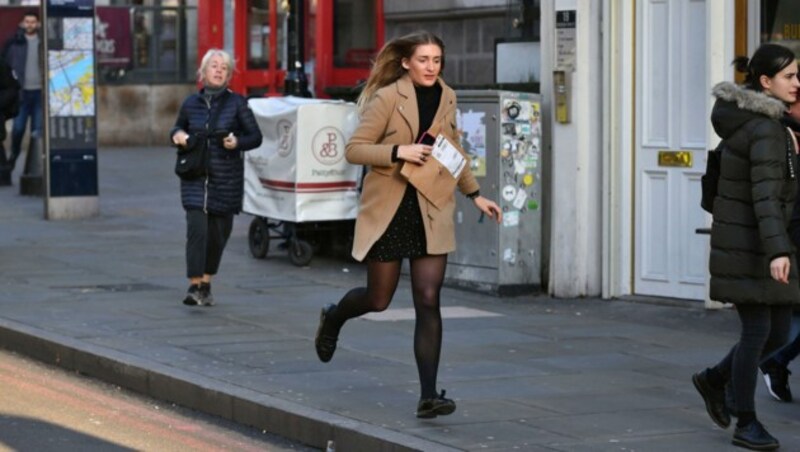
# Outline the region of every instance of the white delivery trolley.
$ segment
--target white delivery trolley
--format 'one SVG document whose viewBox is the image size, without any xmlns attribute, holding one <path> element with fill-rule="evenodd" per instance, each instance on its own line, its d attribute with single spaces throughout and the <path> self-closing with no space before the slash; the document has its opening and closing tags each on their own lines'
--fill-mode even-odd
<svg viewBox="0 0 800 452">
<path fill-rule="evenodd" d="M 257 258 L 265 258 L 269 249 L 270 238 L 285 238 L 291 262 L 299 266 L 307 265 L 313 256 L 314 249 L 307 239 L 307 232 L 341 227 L 344 222 L 351 229 L 358 210 L 358 198 L 362 169 L 361 165 L 351 165 L 344 158 L 345 146 L 358 123 L 356 104 L 328 100 L 291 97 L 251 98 L 249 102 L 264 138 L 261 146 L 245 153 L 244 194 L 243 211 L 255 217 L 250 224 L 248 237 L 251 254 Z M 353 240 L 350 235 L 343 240 Z"/>
</svg>

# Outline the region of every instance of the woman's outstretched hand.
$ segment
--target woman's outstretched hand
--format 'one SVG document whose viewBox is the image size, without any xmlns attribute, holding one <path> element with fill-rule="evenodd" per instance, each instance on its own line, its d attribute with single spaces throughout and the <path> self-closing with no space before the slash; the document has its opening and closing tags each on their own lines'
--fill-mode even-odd
<svg viewBox="0 0 800 452">
<path fill-rule="evenodd" d="M 773 279 L 777 281 L 785 284 L 789 284 L 790 262 L 788 257 L 784 256 L 782 257 L 778 257 L 774 259 L 770 262 L 770 273 Z"/>
<path fill-rule="evenodd" d="M 473 201 L 478 209 L 487 216 L 494 219 L 499 224 L 502 220 L 502 212 L 499 206 L 493 201 L 482 196 L 477 196 Z"/>
<path fill-rule="evenodd" d="M 427 160 L 431 153 L 432 147 L 428 145 L 420 144 L 414 144 L 410 145 L 402 145 L 398 146 L 397 155 L 398 159 L 418 164 L 424 164 Z"/>
</svg>

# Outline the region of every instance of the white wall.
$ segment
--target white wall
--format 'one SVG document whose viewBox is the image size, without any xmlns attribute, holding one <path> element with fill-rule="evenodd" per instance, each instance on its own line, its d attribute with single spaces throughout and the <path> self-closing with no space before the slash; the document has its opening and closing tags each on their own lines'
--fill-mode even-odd
<svg viewBox="0 0 800 452">
<path fill-rule="evenodd" d="M 551 295 L 559 297 L 597 296 L 601 294 L 602 254 L 602 214 L 603 210 L 602 163 L 602 42 L 600 30 L 602 3 L 595 0 L 544 0 L 542 7 L 542 91 L 552 107 L 553 89 L 552 73 L 546 68 L 554 68 L 555 38 L 555 13 L 559 10 L 576 10 L 577 18 L 576 69 L 571 75 L 571 123 L 560 124 L 551 119 L 552 152 L 551 167 L 552 179 L 550 197 L 551 215 L 550 267 L 548 288 Z"/>
<path fill-rule="evenodd" d="M 603 5 L 603 120 L 603 190 L 604 194 L 603 227 L 603 258 L 602 297 L 609 298 L 632 293 L 633 227 L 633 173 L 634 151 L 633 134 L 635 109 L 634 104 L 635 55 L 634 38 L 635 10 L 633 2 L 620 2 L 612 0 L 604 0 Z"/>
<path fill-rule="evenodd" d="M 734 73 L 730 64 L 734 57 L 735 21 L 735 5 L 733 0 L 727 1 L 706 1 L 706 39 L 708 47 L 708 61 L 706 85 L 706 90 L 709 94 L 706 103 L 706 117 L 709 117 L 715 100 L 710 94 L 712 87 L 722 81 L 732 81 Z M 720 141 L 708 120 L 706 136 L 707 149 L 715 148 Z M 724 307 L 724 304 L 710 300 L 707 294 L 704 303 L 707 309 L 718 309 Z M 711 215 L 707 215 L 708 225 L 711 225 Z M 755 22 L 751 16 L 750 23 Z M 710 293 L 706 289 L 706 294 Z"/>
</svg>

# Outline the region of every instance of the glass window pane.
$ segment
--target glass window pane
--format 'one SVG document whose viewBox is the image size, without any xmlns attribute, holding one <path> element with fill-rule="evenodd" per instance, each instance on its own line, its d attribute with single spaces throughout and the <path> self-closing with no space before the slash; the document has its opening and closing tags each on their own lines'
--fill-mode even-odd
<svg viewBox="0 0 800 452">
<path fill-rule="evenodd" d="M 761 42 L 773 42 L 781 44 L 793 50 L 795 54 L 800 55 L 800 3 L 796 0 L 762 0 L 761 5 Z"/>
<path fill-rule="evenodd" d="M 251 69 L 264 69 L 269 67 L 269 35 L 270 31 L 269 20 L 269 0 L 248 0 L 248 6 L 249 15 L 247 19 L 248 23 L 247 28 L 248 37 L 247 42 L 247 67 Z"/>
<path fill-rule="evenodd" d="M 148 10 L 136 9 L 133 16 L 133 65 L 134 69 L 147 69 L 152 66 L 151 49 L 151 31 L 153 28 L 153 10 Z"/>
<path fill-rule="evenodd" d="M 197 8 L 133 6 L 122 10 L 130 10 L 130 65 L 122 68 L 98 65 L 100 83 L 131 84 L 164 83 L 190 83 L 196 80 L 197 50 Z"/>
<path fill-rule="evenodd" d="M 375 0 L 335 0 L 334 9 L 334 66 L 342 67 L 369 68 L 371 59 L 377 51 L 375 47 Z"/>
<path fill-rule="evenodd" d="M 159 31 L 156 51 L 157 59 L 157 67 L 159 71 L 159 75 L 163 76 L 170 72 L 176 72 L 178 65 L 178 48 L 179 26 L 177 18 L 177 11 L 173 9 L 162 9 L 158 16 L 159 22 Z"/>
<path fill-rule="evenodd" d="M 182 42 L 186 43 L 183 47 L 186 60 L 185 73 L 185 80 L 195 80 L 198 66 L 198 50 L 197 46 L 198 24 L 196 10 L 187 8 L 185 18 L 186 28 L 186 32 L 182 38 Z"/>
</svg>

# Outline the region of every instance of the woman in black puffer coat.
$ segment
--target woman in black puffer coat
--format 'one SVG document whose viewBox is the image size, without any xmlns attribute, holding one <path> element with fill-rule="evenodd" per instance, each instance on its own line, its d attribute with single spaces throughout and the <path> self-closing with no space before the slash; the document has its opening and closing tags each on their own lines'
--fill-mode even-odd
<svg viewBox="0 0 800 452">
<path fill-rule="evenodd" d="M 760 47 L 749 61 L 743 57 L 735 61 L 737 70 L 748 74 L 744 88 L 724 81 L 714 87 L 713 94 L 717 98 L 711 117 L 713 127 L 722 140 L 721 174 L 713 209 L 710 264 L 711 282 L 710 299 L 735 304 L 742 326 L 740 340 L 720 363 L 693 376 L 694 385 L 703 397 L 708 413 L 716 424 L 724 428 L 730 424 L 730 413 L 725 405 L 725 385 L 731 384 L 736 404 L 737 423 L 732 442 L 742 447 L 760 450 L 769 450 L 779 447 L 778 441 L 767 432 L 755 416 L 754 397 L 759 362 L 787 341 L 793 305 L 800 302 L 800 292 L 794 246 L 787 231 L 797 190 L 797 150 L 793 135 L 779 122 L 789 103 L 796 101 L 799 85 L 794 54 L 787 48 L 771 43 Z"/>
<path fill-rule="evenodd" d="M 185 146 L 194 139 L 206 139 L 210 153 L 208 176 L 191 180 L 181 180 L 181 200 L 187 217 L 187 238 L 186 249 L 187 275 L 190 285 L 183 303 L 189 305 L 212 306 L 213 302 L 210 283 L 211 277 L 217 273 L 223 251 L 233 225 L 233 216 L 241 211 L 244 181 L 244 162 L 241 153 L 257 147 L 261 144 L 262 136 L 254 116 L 245 98 L 229 90 L 227 86 L 232 75 L 233 65 L 231 56 L 222 50 L 210 49 L 203 58 L 198 74 L 203 87 L 199 93 L 191 95 L 184 101 L 175 125 L 170 134 L 173 143 L 179 146 Z M 215 114 L 216 118 L 215 124 L 208 124 Z"/>
</svg>

